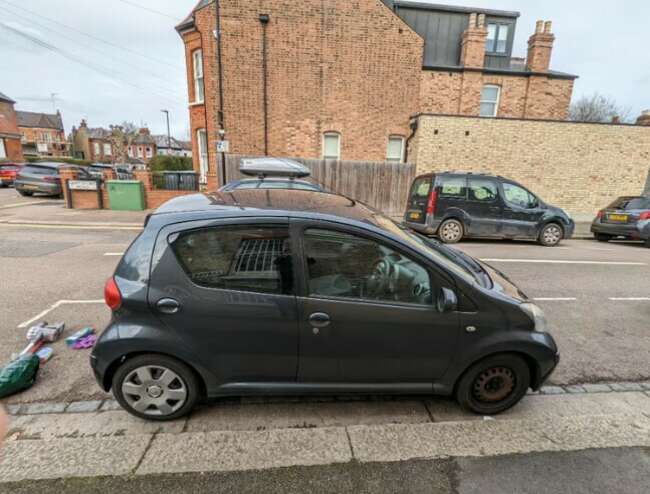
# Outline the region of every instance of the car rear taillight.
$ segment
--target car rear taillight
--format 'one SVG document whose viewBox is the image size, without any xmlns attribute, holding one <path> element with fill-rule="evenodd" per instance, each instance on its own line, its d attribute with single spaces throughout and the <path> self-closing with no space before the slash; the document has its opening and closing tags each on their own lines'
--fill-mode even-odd
<svg viewBox="0 0 650 494">
<path fill-rule="evenodd" d="M 597 214 L 597 218 L 599 219 L 603 218 L 604 214 L 604 210 L 599 210 Z"/>
<path fill-rule="evenodd" d="M 650 211 L 645 211 L 641 212 L 640 217 L 639 215 L 639 220 L 649 220 L 650 218 Z"/>
<path fill-rule="evenodd" d="M 437 193 L 434 189 L 430 194 L 428 200 L 426 214 L 430 215 L 434 214 L 436 210 L 437 198 Z"/>
<path fill-rule="evenodd" d="M 110 309 L 114 311 L 118 310 L 121 306 L 122 302 L 122 296 L 118 286 L 114 279 L 115 278 L 109 278 L 106 283 L 104 290 L 104 296 L 105 302 Z"/>
</svg>

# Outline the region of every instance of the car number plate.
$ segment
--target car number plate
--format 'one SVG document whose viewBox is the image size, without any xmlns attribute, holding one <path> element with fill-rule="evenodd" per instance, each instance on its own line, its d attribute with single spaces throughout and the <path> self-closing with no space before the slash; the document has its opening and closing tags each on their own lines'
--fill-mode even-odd
<svg viewBox="0 0 650 494">
<path fill-rule="evenodd" d="M 618 214 L 611 214 L 607 216 L 609 220 L 615 222 L 627 222 L 629 217 L 628 215 Z"/>
<path fill-rule="evenodd" d="M 31 185 L 25 185 L 24 188 L 30 190 L 37 190 L 38 188 L 37 186 Z"/>
<path fill-rule="evenodd" d="M 417 220 L 421 218 L 421 213 L 419 212 L 410 212 L 409 214 L 409 218 L 415 220 Z"/>
</svg>

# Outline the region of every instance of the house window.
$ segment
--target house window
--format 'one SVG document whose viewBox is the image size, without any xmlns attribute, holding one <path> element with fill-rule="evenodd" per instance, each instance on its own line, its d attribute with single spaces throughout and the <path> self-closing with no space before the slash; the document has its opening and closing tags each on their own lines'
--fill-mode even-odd
<svg viewBox="0 0 650 494">
<path fill-rule="evenodd" d="M 387 161 L 390 162 L 402 163 L 404 160 L 405 139 L 401 136 L 390 136 L 388 140 L 387 153 Z"/>
<path fill-rule="evenodd" d="M 507 50 L 507 44 L 509 33 L 509 25 L 503 24 L 490 23 L 488 26 L 488 34 L 486 42 L 486 50 L 488 53 L 499 54 L 506 54 Z"/>
<path fill-rule="evenodd" d="M 137 154 L 139 158 L 143 158 L 144 157 L 143 152 L 143 148 L 139 146 L 137 149 Z"/>
<path fill-rule="evenodd" d="M 0 137 L 0 159 L 3 159 L 7 157 L 4 138 L 3 140 Z"/>
<path fill-rule="evenodd" d="M 202 50 L 196 50 L 193 54 L 193 63 L 194 83 L 195 95 L 194 99 L 196 103 L 200 103 L 204 102 L 204 84 L 203 65 Z"/>
<path fill-rule="evenodd" d="M 132 146 L 129 146 L 127 150 L 128 157 L 133 158 L 134 155 Z"/>
<path fill-rule="evenodd" d="M 112 149 L 110 144 L 108 143 L 106 143 L 103 145 L 104 155 L 109 156 L 111 156 L 112 152 Z"/>
<path fill-rule="evenodd" d="M 339 160 L 341 154 L 340 149 L 341 141 L 340 134 L 331 132 L 323 134 L 323 158 L 331 160 Z"/>
<path fill-rule="evenodd" d="M 94 153 L 96 156 L 100 155 L 101 151 L 100 148 L 100 144 L 96 142 L 94 144 L 93 142 L 93 147 Z"/>
<path fill-rule="evenodd" d="M 146 150 L 146 156 L 147 158 L 151 158 L 153 154 L 152 153 L 152 149 L 151 147 L 147 147 Z"/>
<path fill-rule="evenodd" d="M 205 129 L 199 129 L 197 132 L 197 140 L 199 155 L 200 179 L 202 183 L 207 183 L 208 163 L 208 144 L 207 133 Z"/>
<path fill-rule="evenodd" d="M 480 117 L 496 117 L 498 112 L 498 108 L 500 96 L 500 87 L 495 85 L 484 85 L 481 95 L 480 110 Z"/>
</svg>

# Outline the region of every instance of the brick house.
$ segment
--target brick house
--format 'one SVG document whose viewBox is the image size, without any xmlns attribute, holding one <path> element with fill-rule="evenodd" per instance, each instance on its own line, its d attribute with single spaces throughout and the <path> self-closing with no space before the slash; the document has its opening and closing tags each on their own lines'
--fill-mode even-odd
<svg viewBox="0 0 650 494">
<path fill-rule="evenodd" d="M 527 60 L 511 56 L 518 12 L 440 6 L 393 0 L 318 0 L 261 2 L 254 0 L 220 0 L 223 109 L 220 105 L 219 68 L 215 36 L 216 10 L 215 0 L 201 0 L 177 29 L 185 45 L 194 168 L 215 180 L 220 113 L 231 153 L 254 155 L 276 155 L 353 160 L 402 161 L 407 159 L 411 116 L 423 112 L 545 119 L 566 119 L 575 77 L 549 69 L 554 38 L 550 23 L 539 22 L 530 40 Z"/>
<path fill-rule="evenodd" d="M 61 114 L 58 110 L 55 114 L 21 111 L 17 111 L 18 128 L 21 134 L 23 153 L 26 156 L 39 157 L 66 157 L 70 156 L 70 144 L 66 138 Z"/>
<path fill-rule="evenodd" d="M 182 157 L 192 157 L 192 152 L 191 143 L 177 139 L 173 137 L 170 138 L 166 135 L 154 135 L 153 137 L 156 143 L 157 154 L 162 155 Z"/>
<path fill-rule="evenodd" d="M 17 161 L 23 161 L 23 157 L 21 141 L 21 135 L 18 127 L 16 111 L 14 109 L 14 101 L 2 93 L 0 93 L 0 160 Z"/>
<path fill-rule="evenodd" d="M 129 158 L 137 159 L 143 161 L 146 165 L 157 153 L 157 146 L 155 138 L 151 134 L 148 128 L 140 128 L 138 134 L 127 148 Z"/>
<path fill-rule="evenodd" d="M 156 141 L 147 128 L 140 128 L 136 135 L 125 136 L 124 133 L 114 132 L 122 128 L 111 126 L 109 130 L 101 127 L 90 128 L 85 120 L 82 120 L 78 128 L 72 127 L 72 139 L 76 158 L 102 163 L 114 163 L 126 161 L 132 164 L 147 164 L 156 154 Z"/>
</svg>

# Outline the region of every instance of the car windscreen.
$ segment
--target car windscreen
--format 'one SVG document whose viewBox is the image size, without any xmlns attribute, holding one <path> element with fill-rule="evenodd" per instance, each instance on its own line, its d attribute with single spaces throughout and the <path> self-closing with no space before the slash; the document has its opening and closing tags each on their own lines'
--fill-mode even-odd
<svg viewBox="0 0 650 494">
<path fill-rule="evenodd" d="M 45 176 L 58 175 L 58 170 L 52 167 L 38 166 L 26 165 L 21 171 L 22 174 L 42 175 Z"/>
<path fill-rule="evenodd" d="M 374 219 L 377 225 L 395 235 L 415 249 L 421 251 L 425 251 L 425 254 L 434 259 L 438 264 L 469 282 L 478 282 L 481 286 L 490 287 L 491 283 L 490 279 L 479 263 L 469 256 L 450 248 L 435 240 L 425 237 L 406 227 L 401 225 L 390 219 L 381 215 L 376 215 Z"/>
<path fill-rule="evenodd" d="M 650 198 L 644 197 L 623 197 L 618 199 L 609 205 L 607 209 L 617 209 L 631 211 L 631 210 L 650 209 Z"/>
</svg>

